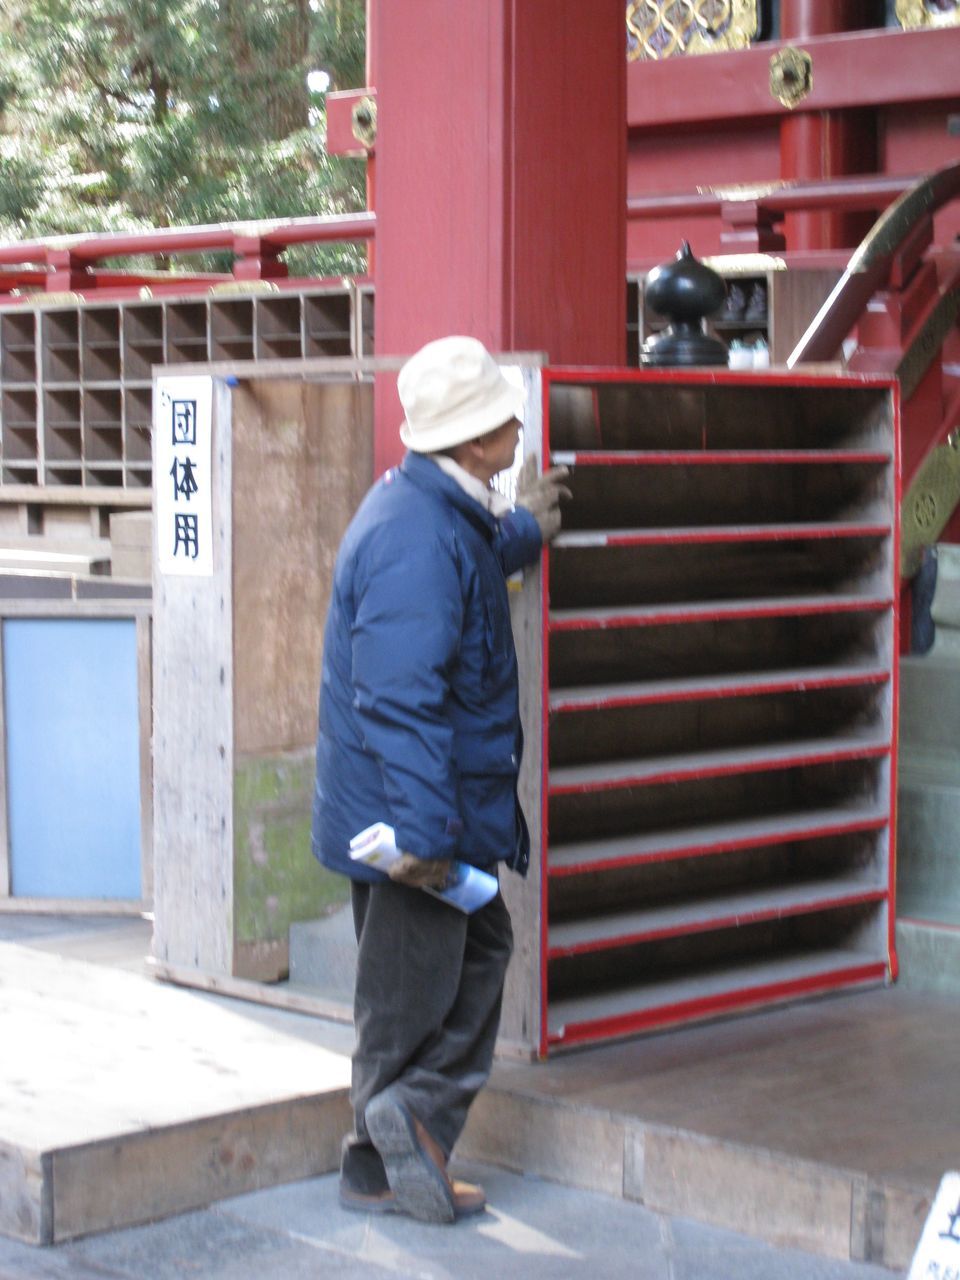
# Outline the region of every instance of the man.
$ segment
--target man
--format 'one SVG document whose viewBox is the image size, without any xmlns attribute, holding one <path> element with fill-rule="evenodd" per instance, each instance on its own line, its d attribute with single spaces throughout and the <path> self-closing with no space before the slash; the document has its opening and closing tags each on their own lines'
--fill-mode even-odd
<svg viewBox="0 0 960 1280">
<path fill-rule="evenodd" d="M 496 872 L 500 861 L 525 874 L 530 842 L 516 796 L 521 747 L 517 671 L 505 577 L 538 557 L 543 542 L 559 530 L 563 467 L 536 477 L 536 459 L 527 459 L 514 508 L 489 486 L 494 475 L 512 465 L 518 438 L 522 393 L 508 382 L 481 343 L 469 337 L 450 337 L 428 344 L 404 365 L 397 383 L 406 418 L 399 434 L 409 453 L 366 496 L 340 545 L 325 633 L 313 829 L 314 851 L 325 865 L 350 876 L 358 952 L 352 1092 L 355 1132 L 344 1141 L 339 1197 L 345 1207 L 368 1211 L 402 1211 L 424 1221 L 445 1222 L 484 1209 L 482 1189 L 450 1180 L 445 1167 L 473 1099 L 489 1076 L 512 937 L 509 915 L 500 894 L 469 916 L 422 890 L 443 885 L 455 858 Z M 385 874 L 349 858 L 349 839 L 379 820 L 392 825 L 402 857 Z"/>
</svg>

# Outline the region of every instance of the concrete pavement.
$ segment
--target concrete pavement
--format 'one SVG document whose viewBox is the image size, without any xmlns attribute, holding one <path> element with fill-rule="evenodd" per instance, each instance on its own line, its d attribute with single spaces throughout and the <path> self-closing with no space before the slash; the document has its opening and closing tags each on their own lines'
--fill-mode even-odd
<svg viewBox="0 0 960 1280">
<path fill-rule="evenodd" d="M 426 1226 L 405 1218 L 349 1214 L 338 1208 L 336 1175 L 329 1175 L 222 1201 L 209 1208 L 143 1227 L 125 1229 L 44 1249 L 0 1238 L 0 1280 L 307 1280 L 389 1280 L 621 1280 L 891 1280 L 895 1273 L 875 1266 L 837 1261 L 764 1244 L 741 1235 L 681 1219 L 655 1214 L 636 1204 L 505 1171 L 460 1162 L 454 1171 L 484 1182 L 490 1205 L 486 1214 L 450 1227 Z"/>
</svg>

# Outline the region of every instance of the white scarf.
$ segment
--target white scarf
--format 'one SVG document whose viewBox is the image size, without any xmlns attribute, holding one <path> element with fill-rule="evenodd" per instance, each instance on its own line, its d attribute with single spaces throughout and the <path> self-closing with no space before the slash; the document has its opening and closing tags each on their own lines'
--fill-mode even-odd
<svg viewBox="0 0 960 1280">
<path fill-rule="evenodd" d="M 513 505 L 503 494 L 483 484 L 481 480 L 468 472 L 446 454 L 427 454 L 440 468 L 443 472 L 451 478 L 473 499 L 492 515 L 499 519 L 513 509 Z"/>
</svg>

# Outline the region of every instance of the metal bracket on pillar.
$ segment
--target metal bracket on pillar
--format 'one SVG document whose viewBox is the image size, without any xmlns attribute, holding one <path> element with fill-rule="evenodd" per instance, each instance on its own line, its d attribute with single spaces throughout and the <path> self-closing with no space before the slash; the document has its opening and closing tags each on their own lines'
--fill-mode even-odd
<svg viewBox="0 0 960 1280">
<path fill-rule="evenodd" d="M 326 145 L 328 154 L 358 156 L 371 155 L 375 150 L 377 127 L 377 100 L 376 89 L 364 88 L 331 93 L 327 95 L 327 128 Z"/>
<path fill-rule="evenodd" d="M 69 249 L 48 249 L 45 254 L 45 260 L 49 269 L 45 279 L 45 290 L 49 293 L 70 292 L 84 288 L 96 287 L 96 280 L 90 271 L 88 265 L 79 263 Z"/>
<path fill-rule="evenodd" d="M 237 255 L 232 268 L 232 275 L 239 280 L 267 280 L 287 277 L 289 268 L 278 259 L 285 247 L 270 243 L 257 236 L 236 235 L 233 242 L 233 252 Z"/>
<path fill-rule="evenodd" d="M 808 52 L 802 49 L 788 46 L 775 53 L 770 60 L 769 86 L 771 95 L 785 107 L 791 110 L 795 109 L 811 92 L 813 85 L 813 61 Z"/>
</svg>

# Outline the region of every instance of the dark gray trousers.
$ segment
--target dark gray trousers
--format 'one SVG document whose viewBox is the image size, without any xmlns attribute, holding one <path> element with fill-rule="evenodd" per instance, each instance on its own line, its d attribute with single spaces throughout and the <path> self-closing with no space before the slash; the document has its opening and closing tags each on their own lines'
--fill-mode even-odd
<svg viewBox="0 0 960 1280">
<path fill-rule="evenodd" d="M 396 1085 L 399 1096 L 448 1156 L 463 1128 L 470 1105 L 489 1075 L 499 1022 L 504 979 L 513 944 L 510 916 L 500 894 L 474 914 L 468 916 L 420 889 L 389 883 L 352 883 L 352 903 L 359 950 L 354 1009 L 357 1044 L 353 1058 L 351 1099 L 359 1142 L 368 1143 L 363 1113 L 369 1100 L 389 1085 Z"/>
</svg>

